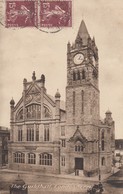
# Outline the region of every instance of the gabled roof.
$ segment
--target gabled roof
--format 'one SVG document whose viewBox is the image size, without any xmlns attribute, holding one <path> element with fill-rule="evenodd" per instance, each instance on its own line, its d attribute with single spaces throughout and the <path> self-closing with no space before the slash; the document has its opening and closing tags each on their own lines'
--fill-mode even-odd
<svg viewBox="0 0 123 194">
<path fill-rule="evenodd" d="M 77 143 L 75 142 L 80 141 L 82 143 L 88 142 L 87 141 L 87 140 L 82 134 L 79 129 L 79 127 L 77 127 L 77 129 L 74 134 L 69 140 L 69 142 L 73 142 Z"/>
<path fill-rule="evenodd" d="M 84 45 L 87 45 L 88 39 L 90 36 L 89 34 L 86 26 L 84 21 L 83 19 L 80 25 L 76 39 L 79 38 L 81 38 Z"/>
<path fill-rule="evenodd" d="M 28 89 L 27 88 L 26 94 L 39 93 L 40 93 L 40 89 L 36 83 L 31 83 Z"/>
</svg>

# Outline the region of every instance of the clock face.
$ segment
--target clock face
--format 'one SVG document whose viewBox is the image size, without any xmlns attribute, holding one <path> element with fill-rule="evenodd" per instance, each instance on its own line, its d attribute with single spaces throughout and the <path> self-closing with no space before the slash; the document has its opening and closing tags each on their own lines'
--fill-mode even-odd
<svg viewBox="0 0 123 194">
<path fill-rule="evenodd" d="M 77 66 L 78 65 L 82 63 L 84 59 L 84 55 L 81 53 L 79 53 L 75 55 L 74 58 L 74 62 Z"/>
</svg>

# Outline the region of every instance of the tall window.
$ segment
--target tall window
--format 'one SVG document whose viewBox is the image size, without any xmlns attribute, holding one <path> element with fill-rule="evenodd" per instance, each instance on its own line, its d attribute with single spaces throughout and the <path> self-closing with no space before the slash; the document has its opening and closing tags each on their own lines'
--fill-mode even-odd
<svg viewBox="0 0 123 194">
<path fill-rule="evenodd" d="M 35 164 L 36 162 L 36 155 L 33 153 L 29 153 L 28 156 L 28 164 Z"/>
<path fill-rule="evenodd" d="M 80 73 L 78 69 L 77 76 L 78 80 L 80 80 Z"/>
<path fill-rule="evenodd" d="M 65 136 L 65 126 L 61 126 L 61 136 Z"/>
<path fill-rule="evenodd" d="M 49 123 L 48 125 L 44 125 L 44 141 L 49 141 Z"/>
<path fill-rule="evenodd" d="M 61 140 L 61 145 L 62 147 L 66 147 L 66 140 L 64 139 Z"/>
<path fill-rule="evenodd" d="M 76 79 L 76 74 L 73 70 L 73 81 L 77 80 Z"/>
<path fill-rule="evenodd" d="M 81 93 L 82 105 L 82 114 L 84 111 L 84 91 L 82 89 Z"/>
<path fill-rule="evenodd" d="M 104 130 L 101 135 L 101 146 L 103 152 L 105 148 L 104 133 Z"/>
<path fill-rule="evenodd" d="M 52 155 L 47 153 L 43 153 L 39 155 L 39 164 L 41 165 L 45 165 L 52 166 Z"/>
<path fill-rule="evenodd" d="M 23 109 L 21 109 L 17 115 L 16 118 L 18 120 L 23 120 Z"/>
<path fill-rule="evenodd" d="M 36 125 L 36 141 L 39 141 L 39 125 Z"/>
<path fill-rule="evenodd" d="M 27 141 L 34 141 L 34 125 L 27 125 Z"/>
<path fill-rule="evenodd" d="M 14 152 L 14 162 L 17 163 L 25 163 L 25 154 L 20 152 L 16 152 L 15 154 Z"/>
<path fill-rule="evenodd" d="M 73 91 L 73 113 L 75 116 L 75 91 Z"/>
<path fill-rule="evenodd" d="M 41 106 L 37 104 L 32 104 L 26 107 L 26 115 L 27 119 L 40 119 L 41 117 Z"/>
<path fill-rule="evenodd" d="M 62 156 L 61 159 L 61 166 L 65 166 L 65 156 Z"/>
<path fill-rule="evenodd" d="M 22 141 L 22 126 L 18 126 L 18 141 Z"/>
<path fill-rule="evenodd" d="M 44 107 L 44 117 L 47 118 L 51 118 L 51 114 L 49 109 L 46 107 Z"/>
<path fill-rule="evenodd" d="M 85 79 L 85 70 L 83 70 L 82 73 L 82 79 Z"/>
<path fill-rule="evenodd" d="M 106 165 L 105 164 L 105 159 L 106 158 L 102 157 L 101 162 L 102 166 Z"/>
</svg>

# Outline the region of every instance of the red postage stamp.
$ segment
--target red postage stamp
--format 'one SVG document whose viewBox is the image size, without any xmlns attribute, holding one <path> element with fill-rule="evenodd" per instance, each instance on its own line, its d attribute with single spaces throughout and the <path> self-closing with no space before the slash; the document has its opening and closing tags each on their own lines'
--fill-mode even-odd
<svg viewBox="0 0 123 194">
<path fill-rule="evenodd" d="M 6 3 L 6 27 L 33 27 L 37 25 L 37 2 L 32 0 L 33 1 L 25 0 L 12 0 L 14 1 L 10 0 L 11 1 L 7 0 Z"/>
<path fill-rule="evenodd" d="M 40 26 L 43 27 L 71 27 L 72 25 L 72 4 L 71 0 L 51 0 L 53 1 L 47 0 L 41 0 L 40 3 Z"/>
</svg>

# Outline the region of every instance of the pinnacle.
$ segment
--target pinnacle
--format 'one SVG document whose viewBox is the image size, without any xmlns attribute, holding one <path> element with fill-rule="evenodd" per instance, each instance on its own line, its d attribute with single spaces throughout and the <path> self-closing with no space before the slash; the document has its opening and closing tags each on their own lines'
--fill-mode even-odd
<svg viewBox="0 0 123 194">
<path fill-rule="evenodd" d="M 91 36 L 89 34 L 86 26 L 84 21 L 83 19 L 80 25 L 78 33 L 76 39 L 79 38 L 81 38 L 83 42 L 84 45 L 86 45 L 89 37 Z"/>
</svg>

